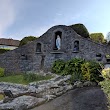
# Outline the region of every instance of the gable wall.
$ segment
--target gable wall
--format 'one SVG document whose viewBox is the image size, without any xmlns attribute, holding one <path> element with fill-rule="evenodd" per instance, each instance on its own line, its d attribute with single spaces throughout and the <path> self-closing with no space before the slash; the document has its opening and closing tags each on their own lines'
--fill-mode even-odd
<svg viewBox="0 0 110 110">
<path fill-rule="evenodd" d="M 96 55 L 97 53 L 101 53 L 102 55 L 102 62 L 106 63 L 105 54 L 108 53 L 106 54 L 110 53 L 110 52 L 106 45 L 102 45 L 94 42 L 86 38 L 84 38 L 75 33 L 72 28 L 66 26 L 62 26 L 58 25 L 60 26 L 55 26 L 50 29 L 39 38 L 38 39 L 23 46 L 14 50 L 8 52 L 1 55 L 0 56 L 0 67 L 2 67 L 6 69 L 6 73 L 14 72 L 18 73 L 28 71 L 38 71 L 42 69 L 46 71 L 50 71 L 51 66 L 54 61 L 58 59 L 68 60 L 75 57 L 82 58 L 89 60 L 95 59 L 96 61 Z M 58 32 L 56 31 L 60 31 L 62 32 L 61 45 L 61 50 L 54 50 L 55 38 L 55 32 Z M 74 45 L 74 41 L 75 41 L 78 40 L 79 42 L 79 52 L 75 53 L 73 51 Z M 42 51 L 43 52 L 36 52 L 36 47 L 37 43 L 41 43 Z"/>
</svg>

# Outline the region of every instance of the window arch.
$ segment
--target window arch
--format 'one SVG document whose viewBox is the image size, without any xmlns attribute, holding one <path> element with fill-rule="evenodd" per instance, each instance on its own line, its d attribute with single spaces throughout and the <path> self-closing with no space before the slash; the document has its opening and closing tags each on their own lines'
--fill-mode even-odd
<svg viewBox="0 0 110 110">
<path fill-rule="evenodd" d="M 75 41 L 74 43 L 74 47 L 73 51 L 78 52 L 79 50 L 79 41 Z"/>
<path fill-rule="evenodd" d="M 60 50 L 61 48 L 61 44 L 62 32 L 61 31 L 57 31 L 55 34 L 54 49 L 55 50 Z"/>
<path fill-rule="evenodd" d="M 41 52 L 41 43 L 37 43 L 36 50 L 36 52 Z"/>
</svg>

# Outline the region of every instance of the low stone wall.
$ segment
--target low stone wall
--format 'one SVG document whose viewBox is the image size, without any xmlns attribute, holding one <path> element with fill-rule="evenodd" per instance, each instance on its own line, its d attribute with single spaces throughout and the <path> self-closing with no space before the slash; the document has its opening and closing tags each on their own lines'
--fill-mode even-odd
<svg viewBox="0 0 110 110">
<path fill-rule="evenodd" d="M 61 95 L 69 90 L 79 87 L 88 86 L 94 86 L 98 85 L 96 83 L 88 82 L 79 82 L 81 81 L 74 82 L 74 84 L 72 85 L 68 83 L 68 80 L 72 77 L 69 75 L 67 76 L 56 76 L 56 77 L 46 81 L 47 80 L 37 82 L 33 82 L 28 85 L 15 84 L 2 82 L 0 84 L 0 93 L 3 93 L 3 90 L 11 90 L 14 96 L 14 98 L 13 99 L 7 98 L 3 99 L 5 100 L 0 101 L 0 110 L 12 109 L 17 110 L 24 110 L 29 109 L 44 103 L 49 101 Z"/>
</svg>

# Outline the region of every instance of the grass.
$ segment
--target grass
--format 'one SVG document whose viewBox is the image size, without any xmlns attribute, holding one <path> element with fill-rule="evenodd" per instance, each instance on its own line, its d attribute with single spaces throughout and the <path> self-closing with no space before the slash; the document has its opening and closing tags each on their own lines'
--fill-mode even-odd
<svg viewBox="0 0 110 110">
<path fill-rule="evenodd" d="M 100 82 L 101 86 L 103 90 L 107 96 L 109 104 L 110 104 L 110 79 L 108 80 L 105 79 L 104 81 Z M 109 105 L 109 110 L 110 110 L 110 106 Z"/>
<path fill-rule="evenodd" d="M 1 93 L 0 95 L 0 100 L 3 100 L 4 98 L 4 97 Z"/>
<path fill-rule="evenodd" d="M 7 82 L 21 84 L 29 84 L 30 82 L 43 80 L 47 80 L 52 78 L 52 76 L 48 75 L 46 76 L 36 75 L 36 79 L 32 81 L 30 81 L 24 80 L 24 79 L 23 75 L 12 75 L 8 76 L 0 77 L 0 82 Z"/>
</svg>

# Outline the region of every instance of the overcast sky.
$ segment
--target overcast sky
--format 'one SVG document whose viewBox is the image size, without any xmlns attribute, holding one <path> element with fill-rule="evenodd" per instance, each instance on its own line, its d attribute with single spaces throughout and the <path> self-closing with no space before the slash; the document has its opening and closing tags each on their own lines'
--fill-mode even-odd
<svg viewBox="0 0 110 110">
<path fill-rule="evenodd" d="M 98 32 L 102 32 L 106 37 L 106 35 L 110 30 L 110 0 L 0 0 L 0 38 L 11 38 L 21 40 L 23 37 L 31 35 L 35 36 L 39 36 L 43 34 L 45 32 L 51 27 L 55 25 L 69 25 L 73 24 L 80 23 L 84 24 L 87 28 L 89 32 L 89 33 Z"/>
</svg>

